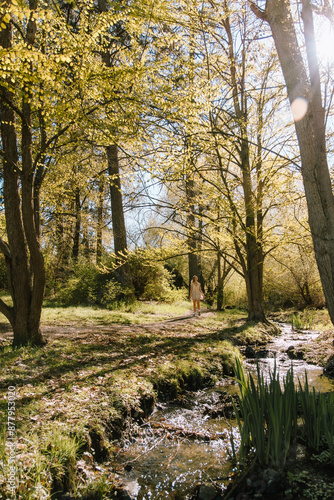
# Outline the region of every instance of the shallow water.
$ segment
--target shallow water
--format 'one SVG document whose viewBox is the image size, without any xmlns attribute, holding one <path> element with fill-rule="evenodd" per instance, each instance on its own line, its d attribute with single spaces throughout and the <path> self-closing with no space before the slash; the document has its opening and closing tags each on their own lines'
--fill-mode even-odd
<svg viewBox="0 0 334 500">
<path fill-rule="evenodd" d="M 122 449 L 118 456 L 118 465 L 127 464 L 127 468 L 132 467 L 126 474 L 125 483 L 138 500 L 157 499 L 172 499 L 174 494 L 184 495 L 198 482 L 210 478 L 216 481 L 222 486 L 227 484 L 231 468 L 230 456 L 231 450 L 230 435 L 232 431 L 237 446 L 239 437 L 234 421 L 234 428 L 224 419 L 213 419 L 204 414 L 205 407 L 212 405 L 219 399 L 219 388 L 214 391 L 202 391 L 188 395 L 186 407 L 168 404 L 159 405 L 150 418 L 148 423 L 135 438 Z M 183 435 L 179 429 L 183 429 L 188 435 Z M 196 433 L 197 437 L 193 438 L 192 433 Z"/>
<path fill-rule="evenodd" d="M 292 368 L 295 380 L 297 385 L 299 379 L 303 384 L 305 380 L 305 372 L 306 370 L 309 386 L 314 387 L 318 391 L 323 392 L 327 392 L 334 389 L 334 383 L 323 374 L 323 368 L 316 365 L 309 364 L 302 360 L 296 359 L 291 360 L 286 352 L 289 347 L 299 347 L 315 339 L 319 336 L 319 332 L 309 331 L 293 331 L 290 324 L 279 324 L 282 334 L 274 339 L 266 345 L 263 358 L 260 353 L 259 359 L 249 359 L 244 361 L 244 369 L 255 375 L 257 370 L 256 366 L 258 361 L 261 371 L 265 377 L 269 378 L 269 373 L 274 370 L 275 364 L 281 378 L 285 377 L 288 371 Z"/>
<path fill-rule="evenodd" d="M 185 400 L 177 404 L 160 404 L 145 424 L 136 430 L 133 435 L 118 454 L 117 459 L 118 468 L 127 468 L 121 474 L 124 479 L 124 483 L 132 497 L 138 500 L 150 500 L 182 498 L 186 499 L 189 492 L 198 482 L 212 479 L 223 487 L 227 487 L 229 475 L 232 471 L 230 434 L 232 431 L 237 448 L 239 439 L 235 421 L 229 421 L 221 417 L 213 419 L 205 411 L 216 406 L 223 391 L 227 391 L 231 394 L 237 392 L 237 384 L 223 379 L 215 388 L 188 394 Z M 245 360 L 244 368 L 256 376 L 257 363 L 266 378 L 274 368 L 275 362 L 281 378 L 285 377 L 287 372 L 292 367 L 297 383 L 304 380 L 307 371 L 309 385 L 323 392 L 334 389 L 334 382 L 322 375 L 323 369 L 300 360 L 290 360 L 285 351 L 291 346 L 298 346 L 316 338 L 318 334 L 313 332 L 292 331 L 291 325 L 280 325 L 282 333 L 258 353 L 258 360 Z M 182 435 L 182 430 L 187 433 Z M 195 437 L 190 435 L 196 433 Z"/>
</svg>

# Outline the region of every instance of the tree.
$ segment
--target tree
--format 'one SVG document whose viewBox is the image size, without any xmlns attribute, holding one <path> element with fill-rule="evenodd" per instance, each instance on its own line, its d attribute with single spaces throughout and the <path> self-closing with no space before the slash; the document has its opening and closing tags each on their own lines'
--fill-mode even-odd
<svg viewBox="0 0 334 500">
<path fill-rule="evenodd" d="M 196 171 L 203 181 L 203 190 L 209 196 L 203 206 L 212 206 L 212 200 L 219 195 L 227 202 L 216 205 L 220 213 L 218 220 L 212 209 L 201 214 L 201 218 L 224 233 L 229 235 L 234 248 L 227 251 L 224 243 L 225 255 L 229 252 L 229 263 L 245 279 L 248 301 L 248 320 L 266 320 L 263 305 L 263 267 L 265 257 L 270 250 L 269 238 L 270 230 L 270 213 L 278 202 L 276 196 L 278 189 L 272 183 L 273 176 L 284 162 L 271 150 L 273 133 L 266 130 L 273 122 L 280 97 L 273 83 L 272 76 L 276 71 L 277 62 L 274 56 L 263 58 L 259 52 L 259 30 L 255 30 L 249 10 L 244 2 L 225 2 L 210 2 L 211 10 L 199 2 L 195 15 L 194 3 L 191 2 L 192 21 L 190 29 L 197 30 L 193 40 L 197 40 L 197 87 L 201 89 L 198 93 L 192 92 L 192 107 L 188 110 L 191 120 L 197 112 L 196 144 L 203 160 L 195 165 Z M 206 187 L 209 183 L 214 188 L 215 194 L 210 196 Z M 222 7 L 220 14 L 216 7 Z"/>
<path fill-rule="evenodd" d="M 14 345 L 24 344 L 28 342 L 35 344 L 42 344 L 43 340 L 39 325 L 45 285 L 45 276 L 44 263 L 39 241 L 39 232 L 36 203 L 39 198 L 40 183 L 39 178 L 39 168 L 33 161 L 33 152 L 31 95 L 33 91 L 31 83 L 27 81 L 26 93 L 22 97 L 20 109 L 13 100 L 10 84 L 7 77 L 7 85 L 1 87 L 0 109 L 1 115 L 1 133 L 3 149 L 3 187 L 7 234 L 8 242 L 1 239 L 0 243 L 1 249 L 6 259 L 9 288 L 13 301 L 13 305 L 9 306 L 0 299 L 0 310 L 7 317 L 14 331 Z M 9 14 L 5 12 L 2 16 L 2 25 L 0 35 L 0 44 L 2 48 L 9 52 L 13 44 L 12 25 Z M 33 15 L 30 15 L 26 28 L 25 39 L 25 44 L 27 48 L 34 45 L 37 27 Z M 19 164 L 18 141 L 16 123 L 16 114 L 20 116 L 21 126 L 21 168 Z M 29 0 L 29 7 L 31 12 L 37 8 L 37 0 Z M 32 72 L 32 63 L 28 63 L 25 68 L 28 73 Z M 7 8 L 11 5 L 10 0 L 6 0 L 5 4 Z"/>
<path fill-rule="evenodd" d="M 132 62 L 125 56 L 112 75 L 105 75 L 105 69 L 98 54 L 105 37 L 110 38 L 110 27 L 120 20 L 117 12 L 97 13 L 92 2 L 77 2 L 75 9 L 59 11 L 56 4 L 48 5 L 47 9 L 39 8 L 38 0 L 31 0 L 19 6 L 16 0 L 6 0 L 0 8 L 1 23 L 0 44 L 2 48 L 1 71 L 3 76 L 0 91 L 1 131 L 3 166 L 3 185 L 7 238 L 0 241 L 0 247 L 7 260 L 9 290 L 13 300 L 13 306 L 9 306 L 0 300 L 0 310 L 9 320 L 14 332 L 14 345 L 27 344 L 43 344 L 43 339 L 40 330 L 40 321 L 45 285 L 45 272 L 40 237 L 40 196 L 43 183 L 47 174 L 58 166 L 55 158 L 57 148 L 77 140 L 85 128 L 91 131 L 101 119 L 100 109 L 104 109 L 106 103 L 120 103 L 123 86 L 130 88 L 129 80 L 134 81 Z M 79 193 L 77 193 L 77 211 L 79 215 Z M 62 234 L 58 217 L 58 235 Z"/>
<path fill-rule="evenodd" d="M 326 145 L 325 112 L 322 101 L 321 83 L 319 65 L 316 50 L 313 10 L 310 0 L 301 0 L 302 10 L 303 34 L 306 51 L 306 58 L 304 58 L 299 45 L 289 2 L 285 0 L 267 0 L 265 9 L 261 10 L 255 3 L 251 2 L 252 11 L 261 19 L 269 24 L 274 40 L 284 77 L 288 96 L 291 106 L 300 103 L 307 103 L 306 114 L 294 122 L 300 152 L 302 173 L 308 209 L 309 221 L 318 268 L 330 317 L 334 324 L 334 200 L 327 160 Z"/>
</svg>

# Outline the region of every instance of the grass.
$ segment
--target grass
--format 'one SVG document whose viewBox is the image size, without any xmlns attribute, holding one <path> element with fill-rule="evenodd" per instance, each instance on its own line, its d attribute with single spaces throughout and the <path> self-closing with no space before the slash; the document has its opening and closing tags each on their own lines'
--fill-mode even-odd
<svg viewBox="0 0 334 500">
<path fill-rule="evenodd" d="M 140 324 L 165 320 L 177 316 L 181 316 L 189 313 L 191 309 L 190 302 L 184 301 L 177 302 L 173 304 L 146 302 L 141 302 L 137 301 L 132 304 L 120 306 L 117 310 L 109 310 L 90 306 L 64 307 L 55 307 L 48 303 L 43 309 L 42 314 L 42 323 L 51 323 L 60 325 L 75 321 L 81 324 L 90 325 L 94 324 L 99 325 L 108 325 L 113 323 L 120 324 Z"/>
<path fill-rule="evenodd" d="M 256 384 L 251 374 L 246 378 L 240 362 L 237 358 L 235 370 L 240 390 L 240 413 L 236 410 L 239 429 L 241 437 L 241 444 L 239 454 L 239 460 L 241 464 L 252 447 L 255 451 L 255 455 L 259 464 L 263 466 L 272 466 L 278 469 L 283 469 L 289 452 L 292 439 L 296 436 L 297 422 L 297 397 L 293 378 L 293 374 L 290 370 L 283 382 L 283 389 L 280 384 L 279 375 L 275 369 L 271 374 L 269 382 L 265 381 L 258 367 L 258 373 Z"/>
<path fill-rule="evenodd" d="M 279 321 L 291 323 L 296 329 L 310 329 L 315 330 L 321 332 L 326 331 L 333 328 L 327 309 L 320 309 L 306 308 L 301 311 L 297 311 L 293 309 L 282 310 L 271 314 L 273 318 Z"/>
</svg>

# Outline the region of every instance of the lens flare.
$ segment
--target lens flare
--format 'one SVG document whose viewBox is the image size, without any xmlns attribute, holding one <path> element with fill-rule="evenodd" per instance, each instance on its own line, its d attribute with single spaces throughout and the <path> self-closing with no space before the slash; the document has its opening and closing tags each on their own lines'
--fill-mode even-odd
<svg viewBox="0 0 334 500">
<path fill-rule="evenodd" d="M 305 115 L 308 109 L 308 102 L 305 98 L 299 97 L 292 102 L 291 106 L 291 110 L 294 122 L 299 121 L 305 116 Z"/>
</svg>

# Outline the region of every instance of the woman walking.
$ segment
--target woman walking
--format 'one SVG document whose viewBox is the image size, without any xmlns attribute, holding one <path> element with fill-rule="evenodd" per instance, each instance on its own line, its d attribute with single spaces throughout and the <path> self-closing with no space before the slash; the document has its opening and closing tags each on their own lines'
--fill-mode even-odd
<svg viewBox="0 0 334 500">
<path fill-rule="evenodd" d="M 201 284 L 198 281 L 198 280 L 197 276 L 193 276 L 192 282 L 191 283 L 190 294 L 190 298 L 193 302 L 194 315 L 196 315 L 196 311 L 198 311 L 198 315 L 200 315 L 200 300 L 204 298 L 201 288 Z"/>
</svg>

